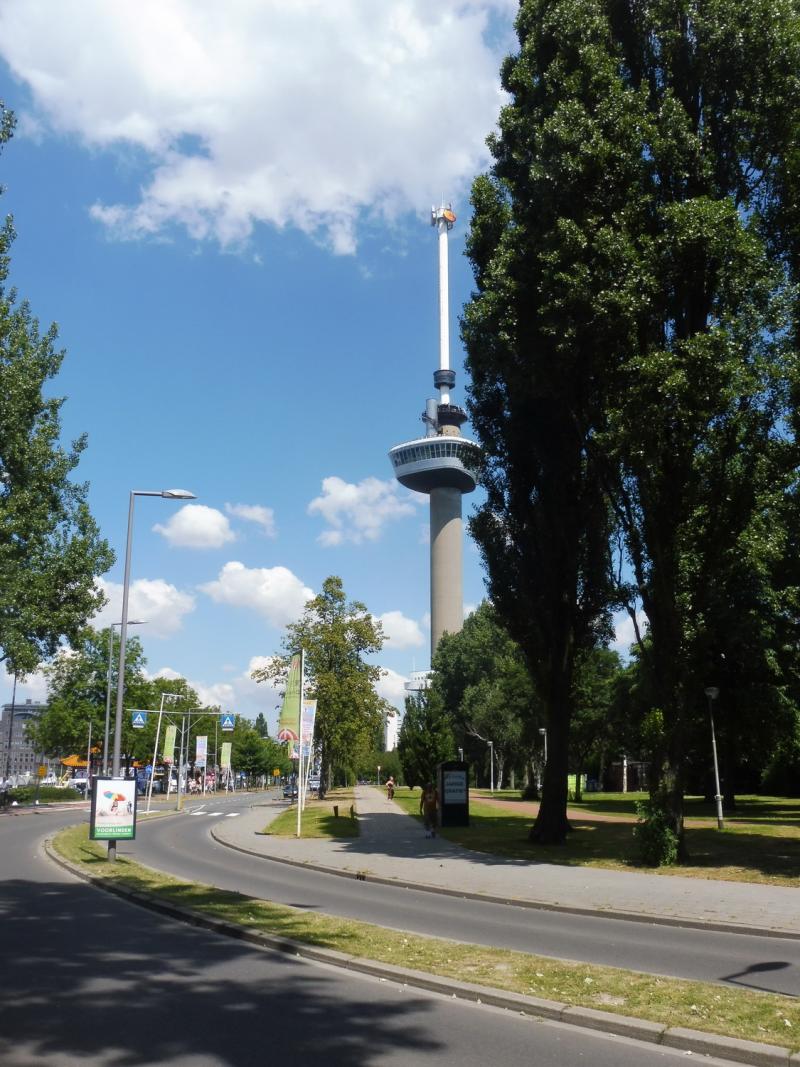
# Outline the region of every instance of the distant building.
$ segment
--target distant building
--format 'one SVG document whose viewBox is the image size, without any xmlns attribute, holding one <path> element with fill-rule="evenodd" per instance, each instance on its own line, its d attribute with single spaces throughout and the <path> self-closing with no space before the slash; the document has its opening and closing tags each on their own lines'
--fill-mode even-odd
<svg viewBox="0 0 800 1067">
<path fill-rule="evenodd" d="M 47 704 L 34 702 L 29 699 L 24 702 L 4 705 L 0 722 L 0 778 L 13 780 L 35 775 L 41 753 L 35 750 L 28 741 L 26 735 L 27 728 L 46 710 Z"/>
</svg>

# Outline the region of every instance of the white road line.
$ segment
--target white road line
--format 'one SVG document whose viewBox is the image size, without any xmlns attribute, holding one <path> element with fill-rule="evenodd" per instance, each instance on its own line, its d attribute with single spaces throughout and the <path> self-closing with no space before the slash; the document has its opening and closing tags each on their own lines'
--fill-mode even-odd
<svg viewBox="0 0 800 1067">
<path fill-rule="evenodd" d="M 215 812 L 206 812 L 202 813 L 205 814 L 209 816 L 210 817 L 214 817 L 222 815 L 223 813 L 219 811 Z"/>
<path fill-rule="evenodd" d="M 225 816 L 227 817 L 236 817 L 241 813 L 237 812 L 232 812 L 234 813 L 229 813 Z"/>
</svg>

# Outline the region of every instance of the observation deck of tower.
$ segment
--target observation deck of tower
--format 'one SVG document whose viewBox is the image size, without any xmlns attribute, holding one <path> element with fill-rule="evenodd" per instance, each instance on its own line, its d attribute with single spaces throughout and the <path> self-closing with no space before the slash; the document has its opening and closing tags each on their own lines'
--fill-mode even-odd
<svg viewBox="0 0 800 1067">
<path fill-rule="evenodd" d="M 439 393 L 438 399 L 428 399 L 422 420 L 426 427 L 425 436 L 393 446 L 389 453 L 395 476 L 403 486 L 430 496 L 430 565 L 431 657 L 443 633 L 460 631 L 463 624 L 463 545 L 462 495 L 474 491 L 477 481 L 475 465 L 480 447 L 461 435 L 461 427 L 467 418 L 465 410 L 451 402 L 450 393 L 455 384 L 455 372 L 450 368 L 449 325 L 448 235 L 456 219 L 449 205 L 432 209 L 431 223 L 438 231 L 440 349 L 439 368 L 434 373 L 434 385 Z"/>
</svg>

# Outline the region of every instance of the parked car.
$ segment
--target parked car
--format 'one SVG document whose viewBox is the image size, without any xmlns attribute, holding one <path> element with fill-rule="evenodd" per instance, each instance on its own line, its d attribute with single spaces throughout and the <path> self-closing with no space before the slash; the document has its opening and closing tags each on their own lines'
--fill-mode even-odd
<svg viewBox="0 0 800 1067">
<path fill-rule="evenodd" d="M 283 797 L 286 799 L 295 799 L 298 795 L 298 791 L 296 783 L 289 782 L 284 785 L 283 792 Z"/>
<path fill-rule="evenodd" d="M 308 788 L 310 792 L 318 792 L 320 787 L 321 781 L 320 776 L 311 776 L 308 781 Z"/>
</svg>

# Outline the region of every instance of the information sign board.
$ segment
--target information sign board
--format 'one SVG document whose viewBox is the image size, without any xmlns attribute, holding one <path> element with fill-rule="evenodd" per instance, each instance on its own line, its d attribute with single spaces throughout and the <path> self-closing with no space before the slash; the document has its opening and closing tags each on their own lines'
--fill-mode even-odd
<svg viewBox="0 0 800 1067">
<path fill-rule="evenodd" d="M 137 795 L 135 779 L 97 777 L 94 782 L 90 816 L 90 840 L 111 840 L 134 839 L 136 835 L 136 815 Z"/>
</svg>

